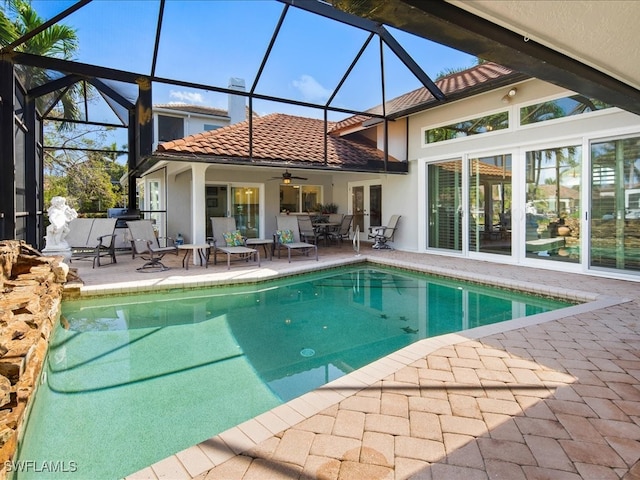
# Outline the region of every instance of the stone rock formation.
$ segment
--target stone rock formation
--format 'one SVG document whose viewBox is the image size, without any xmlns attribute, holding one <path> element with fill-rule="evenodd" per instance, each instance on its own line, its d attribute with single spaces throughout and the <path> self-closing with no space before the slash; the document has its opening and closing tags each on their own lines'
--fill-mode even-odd
<svg viewBox="0 0 640 480">
<path fill-rule="evenodd" d="M 69 270 L 62 256 L 52 257 L 44 256 L 39 252 L 21 241 L 6 240 L 0 242 L 0 480 L 6 477 L 6 462 L 14 458 L 18 438 L 30 400 L 35 392 L 47 350 L 50 335 L 59 316 L 63 289 Z"/>
</svg>

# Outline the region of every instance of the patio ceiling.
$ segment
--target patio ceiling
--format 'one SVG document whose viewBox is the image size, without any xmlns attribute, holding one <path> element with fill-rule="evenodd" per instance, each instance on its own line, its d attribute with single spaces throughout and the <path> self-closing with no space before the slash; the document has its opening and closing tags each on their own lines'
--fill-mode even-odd
<svg viewBox="0 0 640 480">
<path fill-rule="evenodd" d="M 338 7 L 374 21 L 378 21 L 500 64 L 560 86 L 609 103 L 640 115 L 640 52 L 637 20 L 640 16 L 640 2 L 618 0 L 606 1 L 588 1 L 582 0 L 541 2 L 536 0 L 462 0 L 436 1 L 408 0 L 334 0 Z"/>
</svg>

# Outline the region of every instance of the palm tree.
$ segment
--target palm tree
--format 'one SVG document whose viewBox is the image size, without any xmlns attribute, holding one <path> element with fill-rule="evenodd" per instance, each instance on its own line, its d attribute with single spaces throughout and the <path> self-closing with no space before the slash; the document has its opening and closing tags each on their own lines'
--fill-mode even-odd
<svg viewBox="0 0 640 480">
<path fill-rule="evenodd" d="M 64 25 L 55 24 L 15 47 L 14 51 L 69 60 L 73 59 L 79 45 L 75 29 Z M 20 39 L 26 34 L 41 26 L 45 22 L 26 0 L 5 0 L 4 5 L 0 7 L 0 46 L 5 47 Z M 19 78 L 27 90 L 47 83 L 53 79 L 51 75 L 47 70 L 18 64 L 16 68 Z M 64 93 L 60 99 L 62 112 L 61 117 L 68 119 L 76 119 L 80 116 L 77 101 L 80 93 L 79 85 L 75 84 Z M 55 98 L 55 92 L 45 98 L 38 98 L 38 107 L 40 111 L 44 111 L 47 104 L 51 104 Z M 68 124 L 62 121 L 59 128 L 65 128 Z"/>
</svg>

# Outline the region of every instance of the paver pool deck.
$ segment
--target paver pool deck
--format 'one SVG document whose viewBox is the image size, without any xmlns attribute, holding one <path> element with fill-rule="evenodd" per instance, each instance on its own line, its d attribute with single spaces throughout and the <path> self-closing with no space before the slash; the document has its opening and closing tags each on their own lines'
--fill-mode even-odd
<svg viewBox="0 0 640 480">
<path fill-rule="evenodd" d="M 640 479 L 640 282 L 425 254 L 373 250 L 363 245 L 360 257 L 346 245 L 319 249 L 320 262 L 309 256 L 263 262 L 261 269 L 250 263 L 217 266 L 181 268 L 181 257 L 164 257 L 172 268 L 167 272 L 146 274 L 134 270 L 140 260 L 120 255 L 117 264 L 92 269 L 89 262 L 73 262 L 84 284 L 80 289 L 69 283 L 68 292 L 90 295 L 186 285 L 200 286 L 265 278 L 363 259 L 542 293 L 550 293 L 585 303 L 562 310 L 419 341 L 380 360 L 131 475 L 126 479 L 410 479 L 626 479 Z"/>
</svg>

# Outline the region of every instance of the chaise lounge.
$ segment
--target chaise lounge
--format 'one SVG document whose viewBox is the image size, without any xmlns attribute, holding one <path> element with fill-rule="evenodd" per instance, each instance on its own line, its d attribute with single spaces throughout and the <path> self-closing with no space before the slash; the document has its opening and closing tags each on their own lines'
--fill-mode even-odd
<svg viewBox="0 0 640 480">
<path fill-rule="evenodd" d="M 212 228 L 212 236 L 209 240 L 212 245 L 212 249 L 214 258 L 214 265 L 217 264 L 217 253 L 220 252 L 226 254 L 227 265 L 227 269 L 230 270 L 231 255 L 237 255 L 241 259 L 247 260 L 249 257 L 254 256 L 259 266 L 261 265 L 259 251 L 246 246 L 246 240 L 237 229 L 235 218 L 231 217 L 210 217 Z"/>
<path fill-rule="evenodd" d="M 277 221 L 277 230 L 274 236 L 274 245 L 278 252 L 278 258 L 280 258 L 280 254 L 282 247 L 287 249 L 289 264 L 291 261 L 291 254 L 292 250 L 297 251 L 307 256 L 312 249 L 315 250 L 316 261 L 318 261 L 317 245 L 301 241 L 297 216 L 281 215 L 276 217 Z"/>
</svg>

